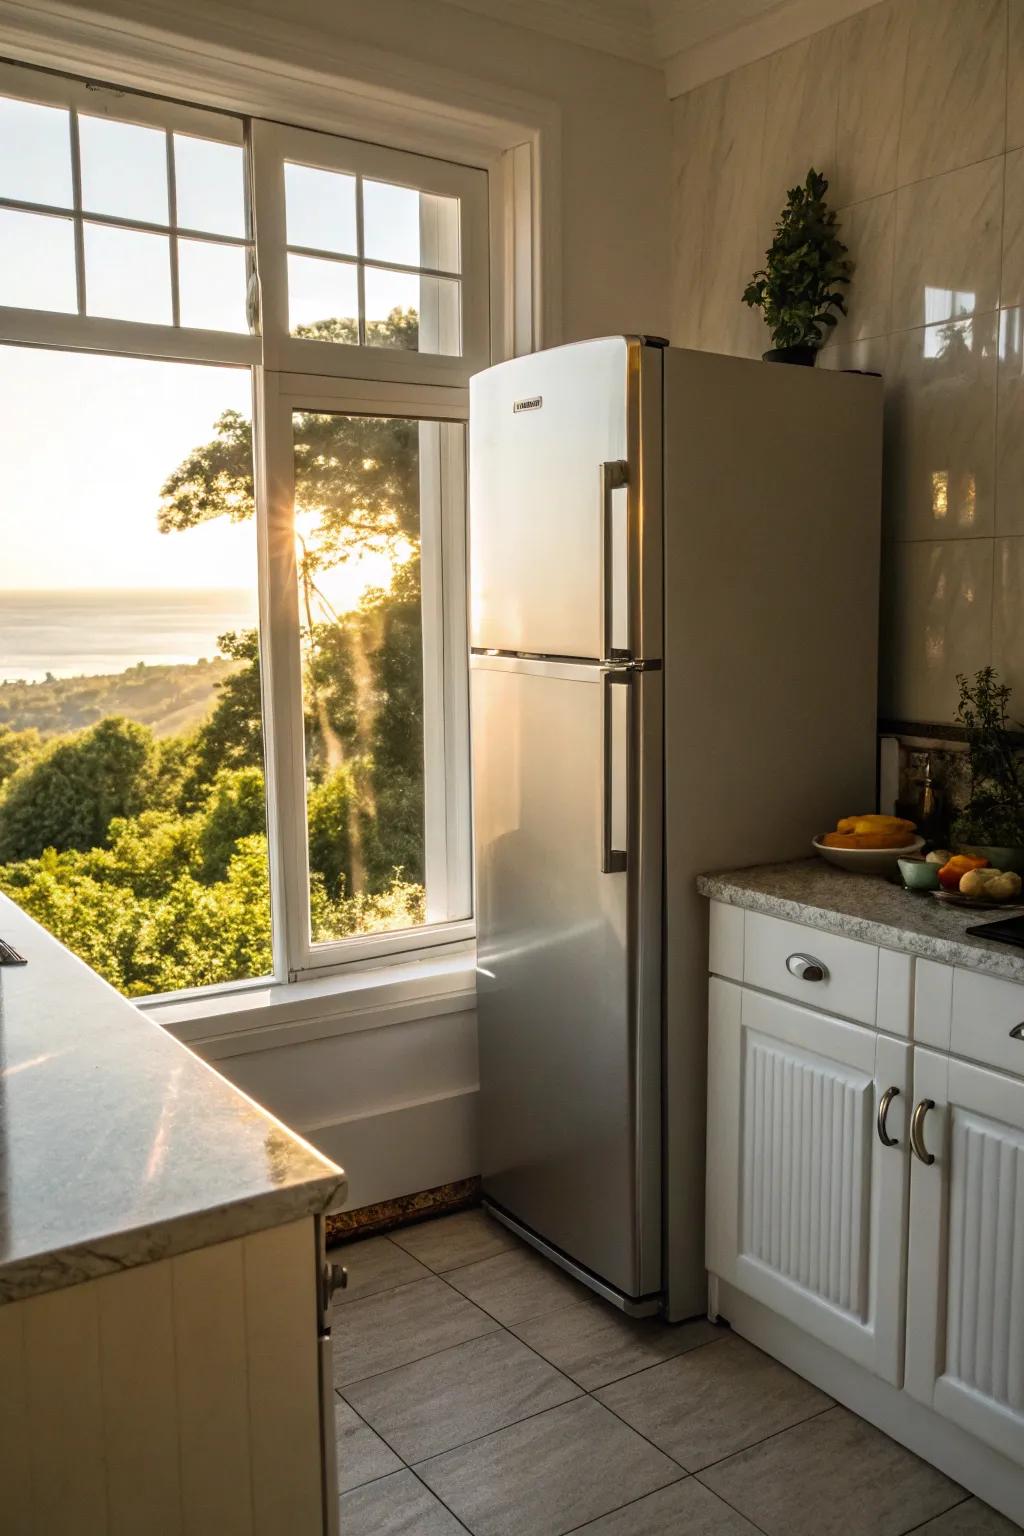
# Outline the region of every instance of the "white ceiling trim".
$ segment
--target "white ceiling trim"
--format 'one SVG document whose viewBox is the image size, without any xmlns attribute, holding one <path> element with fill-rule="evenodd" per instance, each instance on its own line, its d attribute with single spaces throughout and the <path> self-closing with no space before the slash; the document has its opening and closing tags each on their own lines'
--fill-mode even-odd
<svg viewBox="0 0 1024 1536">
<path fill-rule="evenodd" d="M 655 41 L 655 30 L 649 0 L 513 0 L 446 0 L 458 9 L 488 16 L 512 26 L 521 27 L 637 62 L 657 66 L 662 60 Z"/>
<path fill-rule="evenodd" d="M 670 99 L 682 95 L 698 86 L 766 56 L 842 21 L 874 5 L 878 0 L 783 0 L 769 11 L 683 48 L 665 61 L 666 84 Z"/>
</svg>

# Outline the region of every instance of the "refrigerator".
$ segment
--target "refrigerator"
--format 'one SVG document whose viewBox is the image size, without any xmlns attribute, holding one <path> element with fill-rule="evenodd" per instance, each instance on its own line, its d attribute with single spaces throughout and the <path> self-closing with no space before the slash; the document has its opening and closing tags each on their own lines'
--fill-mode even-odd
<svg viewBox="0 0 1024 1536">
<path fill-rule="evenodd" d="M 472 378 L 470 390 L 470 641 L 482 1189 L 486 1207 L 525 1240 L 627 1313 L 689 1317 L 707 1309 L 703 1268 L 707 916 L 694 884 L 701 870 L 805 856 L 812 836 L 844 814 L 874 805 L 882 382 L 875 376 L 771 365 L 668 347 L 656 338 L 613 336 L 551 349 L 497 365 Z"/>
</svg>

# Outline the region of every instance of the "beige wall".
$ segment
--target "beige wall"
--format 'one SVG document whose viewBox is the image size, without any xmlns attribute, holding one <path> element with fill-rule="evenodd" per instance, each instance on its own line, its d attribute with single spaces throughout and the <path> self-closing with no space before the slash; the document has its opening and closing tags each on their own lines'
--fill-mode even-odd
<svg viewBox="0 0 1024 1536">
<path fill-rule="evenodd" d="M 857 262 L 849 311 L 820 360 L 829 366 L 877 368 L 887 377 L 881 711 L 888 718 L 940 723 L 953 717 L 956 672 L 994 663 L 1016 687 L 1018 710 L 1024 715 L 1024 32 L 1024 0 L 887 0 L 841 24 L 681 97 L 673 105 L 673 340 L 679 344 L 756 356 L 770 343 L 760 317 L 739 302 L 747 277 L 758 266 L 786 191 L 813 165 L 827 174 L 845 238 Z M 828 473 L 828 444 L 823 444 L 819 473 Z"/>
</svg>

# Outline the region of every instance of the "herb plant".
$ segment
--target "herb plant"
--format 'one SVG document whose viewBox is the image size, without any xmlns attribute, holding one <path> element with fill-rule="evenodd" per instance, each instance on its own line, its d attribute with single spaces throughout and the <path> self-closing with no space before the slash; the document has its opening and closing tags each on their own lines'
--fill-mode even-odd
<svg viewBox="0 0 1024 1536">
<path fill-rule="evenodd" d="M 799 347 L 820 348 L 824 338 L 823 328 L 832 329 L 837 323 L 835 311 L 846 314 L 846 299 L 843 289 L 849 284 L 853 269 L 846 245 L 839 239 L 836 214 L 825 203 L 828 180 L 811 167 L 803 185 L 790 189 L 763 267 L 753 275 L 744 292 L 743 301 L 751 307 L 761 309 L 775 346 L 780 349 Z"/>
<path fill-rule="evenodd" d="M 1024 847 L 1024 758 L 1015 746 L 1008 709 L 1012 688 L 1001 682 L 991 665 L 977 672 L 972 682 L 963 674 L 956 675 L 960 696 L 956 719 L 966 729 L 969 749 L 970 798 L 954 824 L 954 836 L 962 843 L 984 846 Z"/>
</svg>

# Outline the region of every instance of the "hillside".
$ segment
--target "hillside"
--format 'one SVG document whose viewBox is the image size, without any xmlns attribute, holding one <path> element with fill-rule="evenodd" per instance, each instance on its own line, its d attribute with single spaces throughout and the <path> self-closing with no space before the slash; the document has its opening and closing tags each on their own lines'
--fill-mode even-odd
<svg viewBox="0 0 1024 1536">
<path fill-rule="evenodd" d="M 0 682 L 0 726 L 16 730 L 37 729 L 44 737 L 88 727 L 106 716 L 123 716 L 149 726 L 157 737 L 171 736 L 197 725 L 210 711 L 217 683 L 239 669 L 243 663 L 220 657 L 189 664 L 147 666 L 142 662 L 118 674 L 77 677 L 33 683 Z"/>
</svg>

